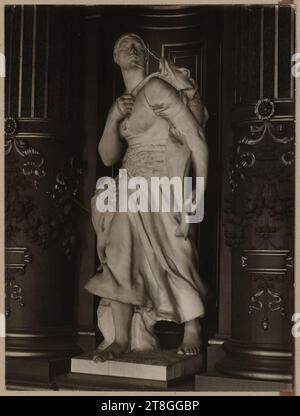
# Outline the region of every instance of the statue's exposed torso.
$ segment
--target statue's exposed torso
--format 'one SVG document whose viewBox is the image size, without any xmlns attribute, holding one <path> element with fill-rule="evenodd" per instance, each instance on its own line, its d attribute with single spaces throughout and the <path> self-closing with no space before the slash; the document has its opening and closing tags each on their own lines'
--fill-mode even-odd
<svg viewBox="0 0 300 416">
<path fill-rule="evenodd" d="M 156 115 L 150 106 L 145 95 L 145 83 L 137 92 L 133 109 L 131 114 L 120 123 L 120 135 L 127 141 L 128 147 L 125 155 L 123 159 L 123 168 L 126 168 L 130 176 L 142 176 L 146 177 L 159 176 L 166 176 L 165 152 L 167 143 L 169 136 L 169 122 L 161 116 Z"/>
</svg>

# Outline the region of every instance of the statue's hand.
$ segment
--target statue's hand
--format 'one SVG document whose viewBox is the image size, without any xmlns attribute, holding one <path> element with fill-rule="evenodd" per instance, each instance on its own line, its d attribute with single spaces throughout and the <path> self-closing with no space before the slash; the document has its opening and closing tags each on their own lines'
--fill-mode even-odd
<svg viewBox="0 0 300 416">
<path fill-rule="evenodd" d="M 135 99 L 136 98 L 131 95 L 132 94 L 126 93 L 121 96 L 121 97 L 117 98 L 117 99 L 113 105 L 111 111 L 111 116 L 117 120 L 120 121 L 131 114 L 133 107 Z"/>
</svg>

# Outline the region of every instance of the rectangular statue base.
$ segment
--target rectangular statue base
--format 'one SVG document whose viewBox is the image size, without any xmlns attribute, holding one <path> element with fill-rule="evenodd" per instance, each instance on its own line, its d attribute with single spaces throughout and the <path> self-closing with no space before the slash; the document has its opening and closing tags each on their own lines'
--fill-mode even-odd
<svg viewBox="0 0 300 416">
<path fill-rule="evenodd" d="M 167 382 L 197 373 L 201 372 L 203 363 L 203 355 L 178 355 L 175 350 L 157 350 L 155 351 L 132 352 L 124 354 L 120 357 L 115 359 L 95 363 L 92 359 L 95 352 L 91 352 L 72 359 L 71 364 L 71 372 L 76 373 L 123 378 L 127 378 L 146 380 L 151 380 Z"/>
</svg>

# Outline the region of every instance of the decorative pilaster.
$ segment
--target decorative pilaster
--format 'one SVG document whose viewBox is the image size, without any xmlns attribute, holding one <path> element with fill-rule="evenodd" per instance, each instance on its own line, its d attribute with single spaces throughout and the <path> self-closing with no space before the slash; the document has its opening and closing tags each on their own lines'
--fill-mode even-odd
<svg viewBox="0 0 300 416">
<path fill-rule="evenodd" d="M 74 306 L 76 278 L 76 255 L 79 238 L 76 230 L 78 213 L 79 183 L 81 174 L 79 141 L 80 137 L 78 102 L 80 98 L 80 90 L 74 87 L 80 78 L 80 63 L 76 58 L 76 51 L 80 46 L 80 37 L 76 12 L 51 6 L 6 6 L 6 51 L 7 63 L 5 123 L 6 208 L 6 353 L 8 357 L 35 357 L 58 358 L 71 356 L 79 351 L 75 341 L 75 319 Z"/>
<path fill-rule="evenodd" d="M 294 13 L 292 7 L 276 7 L 241 8 L 240 21 L 244 33 L 254 32 L 248 38 L 242 37 L 238 56 L 240 72 L 237 100 L 232 116 L 235 142 L 229 177 L 232 192 L 227 198 L 225 232 L 225 238 L 232 251 L 232 338 L 224 343 L 226 358 L 218 365 L 218 369 L 225 373 L 242 377 L 271 380 L 292 380 L 292 337 L 291 332 L 293 308 L 294 171 L 294 118 L 293 83 L 290 77 L 290 68 L 281 61 L 282 52 L 289 63 L 293 48 L 293 25 Z M 252 64 L 248 67 L 244 66 L 251 55 Z M 288 32 L 288 46 L 284 37 Z"/>
</svg>

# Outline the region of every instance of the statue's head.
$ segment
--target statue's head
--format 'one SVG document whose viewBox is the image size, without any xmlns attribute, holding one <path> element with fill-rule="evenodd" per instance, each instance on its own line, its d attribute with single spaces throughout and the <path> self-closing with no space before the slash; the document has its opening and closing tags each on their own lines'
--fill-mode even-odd
<svg viewBox="0 0 300 416">
<path fill-rule="evenodd" d="M 113 54 L 114 60 L 121 68 L 125 69 L 129 69 L 139 67 L 145 68 L 148 57 L 147 49 L 145 44 L 143 40 L 137 35 L 132 33 L 127 33 L 120 36 L 117 40 L 114 47 Z"/>
</svg>

